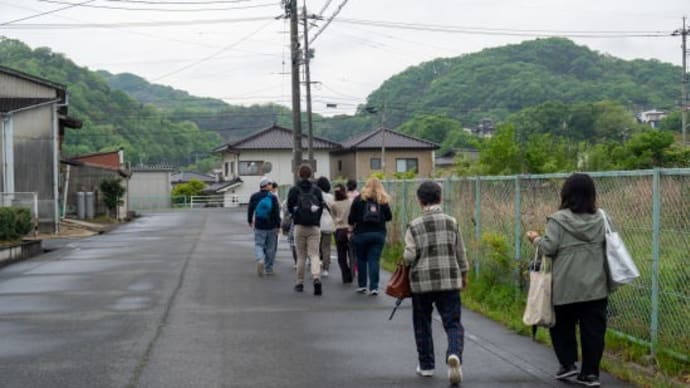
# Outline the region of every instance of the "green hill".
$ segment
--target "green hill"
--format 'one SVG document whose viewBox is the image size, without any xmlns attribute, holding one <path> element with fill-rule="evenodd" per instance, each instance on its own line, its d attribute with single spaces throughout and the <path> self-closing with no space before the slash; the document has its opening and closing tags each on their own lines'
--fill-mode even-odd
<svg viewBox="0 0 690 388">
<path fill-rule="evenodd" d="M 411 67 L 385 81 L 381 87 L 367 97 L 367 106 L 387 107 L 387 124 L 394 127 L 417 115 L 424 114 L 445 115 L 458 120 L 465 126 L 475 126 L 482 117 L 490 117 L 497 121 L 503 120 L 511 113 L 550 101 L 569 104 L 607 100 L 618 103 L 631 110 L 676 108 L 679 95 L 679 79 L 681 71 L 679 67 L 653 60 L 624 60 L 596 52 L 562 37 L 528 41 L 452 58 L 441 58 Z"/>
<path fill-rule="evenodd" d="M 214 132 L 200 130 L 194 122 L 176 120 L 152 105 L 144 105 L 124 92 L 110 87 L 103 76 L 84 67 L 80 67 L 64 56 L 53 52 L 47 48 L 32 49 L 20 41 L 0 37 L 0 64 L 4 66 L 67 85 L 70 101 L 70 114 L 84 121 L 83 129 L 67 131 L 63 150 L 67 156 L 124 148 L 126 159 L 135 163 L 181 165 L 190 164 L 198 157 L 204 155 L 221 141 L 220 137 Z"/>
</svg>

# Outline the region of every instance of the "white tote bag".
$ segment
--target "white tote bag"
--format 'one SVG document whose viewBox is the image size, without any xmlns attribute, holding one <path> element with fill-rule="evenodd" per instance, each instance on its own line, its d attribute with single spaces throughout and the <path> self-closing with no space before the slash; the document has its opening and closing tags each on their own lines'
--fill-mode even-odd
<svg viewBox="0 0 690 388">
<path fill-rule="evenodd" d="M 529 270 L 530 280 L 527 303 L 523 317 L 523 323 L 530 326 L 554 327 L 555 323 L 555 314 L 552 302 L 552 275 L 550 265 L 550 258 L 543 256 L 538 270 Z M 538 249 L 531 267 L 534 268 L 537 262 L 538 256 Z"/>
<path fill-rule="evenodd" d="M 604 219 L 605 226 L 606 254 L 609 275 L 614 287 L 630 283 L 641 275 L 619 234 L 613 231 L 609 222 L 607 214 L 603 209 L 599 209 Z"/>
</svg>

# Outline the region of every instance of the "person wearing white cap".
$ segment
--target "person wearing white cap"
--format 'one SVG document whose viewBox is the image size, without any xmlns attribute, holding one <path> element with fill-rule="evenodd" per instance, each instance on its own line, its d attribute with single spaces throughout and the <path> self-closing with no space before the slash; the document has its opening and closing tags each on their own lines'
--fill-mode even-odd
<svg viewBox="0 0 690 388">
<path fill-rule="evenodd" d="M 255 239 L 255 254 L 257 266 L 257 273 L 259 277 L 266 275 L 273 275 L 273 265 L 276 253 L 276 243 L 281 221 L 280 218 L 280 206 L 276 197 L 271 193 L 272 185 L 272 181 L 268 177 L 264 177 L 259 182 L 260 190 L 252 195 L 249 202 L 247 217 L 249 225 L 254 229 Z"/>
</svg>

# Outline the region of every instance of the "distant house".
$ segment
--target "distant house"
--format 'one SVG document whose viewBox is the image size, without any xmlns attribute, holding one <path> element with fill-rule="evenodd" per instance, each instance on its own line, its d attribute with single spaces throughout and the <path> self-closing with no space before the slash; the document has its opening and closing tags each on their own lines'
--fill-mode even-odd
<svg viewBox="0 0 690 388">
<path fill-rule="evenodd" d="M 421 177 L 426 177 L 432 175 L 434 168 L 434 152 L 440 147 L 435 143 L 407 135 L 382 127 L 355 137 L 343 143 L 341 148 L 332 151 L 331 176 L 347 178 L 365 179 L 373 173 L 382 171 L 383 164 L 381 157 L 383 148 L 385 157 L 385 173 L 388 178 L 396 173 L 403 173 L 413 170 Z"/>
<path fill-rule="evenodd" d="M 38 211 L 39 231 L 53 233 L 58 232 L 59 216 L 60 181 L 59 166 L 61 145 L 66 128 L 80 128 L 83 123 L 67 115 L 68 96 L 66 86 L 8 68 L 0 66 L 0 165 L 0 201 L 0 205 L 14 205 L 21 195 L 14 193 L 35 192 L 38 196 Z"/>
<path fill-rule="evenodd" d="M 129 209 L 137 211 L 169 208 L 172 206 L 171 197 L 171 178 L 172 168 L 163 166 L 139 166 L 132 169 L 132 174 L 128 183 L 127 201 L 129 205 Z"/>
<path fill-rule="evenodd" d="M 654 109 L 647 111 L 641 112 L 637 114 L 637 118 L 638 122 L 649 125 L 653 128 L 658 128 L 662 120 L 667 116 L 667 112 Z"/>
<path fill-rule="evenodd" d="M 123 150 L 118 151 L 102 152 L 76 156 L 62 161 L 65 168 L 66 183 L 62 191 L 68 193 L 64 199 L 64 215 L 75 215 L 77 211 L 78 192 L 92 192 L 94 196 L 95 210 L 93 215 L 98 216 L 109 214 L 99 185 L 105 178 L 116 178 L 121 179 L 121 184 L 129 193 L 129 179 L 132 173 L 124 162 Z M 125 218 L 128 208 L 128 195 L 124 195 L 123 204 L 117 208 L 117 217 L 121 219 Z"/>
<path fill-rule="evenodd" d="M 457 149 L 449 150 L 435 158 L 435 164 L 436 168 L 451 168 L 455 166 L 456 160 L 458 157 L 462 157 L 468 160 L 475 160 L 479 158 L 479 150 L 472 148 L 459 148 Z"/>
<path fill-rule="evenodd" d="M 206 185 L 210 185 L 214 183 L 218 180 L 216 176 L 197 172 L 189 171 L 183 171 L 172 174 L 171 179 L 171 183 L 173 187 L 179 184 L 183 183 L 187 183 L 192 180 L 197 180 L 202 182 L 206 184 Z"/>
<path fill-rule="evenodd" d="M 244 138 L 219 146 L 213 151 L 223 155 L 223 180 L 233 182 L 230 186 L 226 186 L 225 195 L 229 198 L 234 197 L 234 202 L 247 203 L 251 194 L 259 189 L 258 185 L 260 180 L 264 176 L 268 176 L 280 184 L 292 184 L 294 179 L 293 168 L 293 130 L 276 125 L 260 130 Z M 319 137 L 313 137 L 313 143 L 315 166 L 315 176 L 325 176 L 330 178 L 331 169 L 330 152 L 341 147 L 338 143 Z M 305 160 L 307 156 L 308 138 L 303 134 L 302 143 Z"/>
</svg>

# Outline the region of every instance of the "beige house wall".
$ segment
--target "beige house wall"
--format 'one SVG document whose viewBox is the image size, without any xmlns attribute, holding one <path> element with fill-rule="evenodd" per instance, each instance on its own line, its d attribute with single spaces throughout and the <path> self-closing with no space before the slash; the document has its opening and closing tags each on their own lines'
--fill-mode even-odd
<svg viewBox="0 0 690 388">
<path fill-rule="evenodd" d="M 331 177 L 334 179 L 338 178 L 355 179 L 357 178 L 356 173 L 356 157 L 355 153 L 348 153 L 344 154 L 336 154 L 332 155 L 331 160 Z"/>
<path fill-rule="evenodd" d="M 433 150 L 386 150 L 385 155 L 385 168 L 387 177 L 393 177 L 396 171 L 396 159 L 403 158 L 416 158 L 418 161 L 418 166 L 419 170 L 417 174 L 418 177 L 429 177 L 433 172 Z M 373 173 L 381 170 L 372 170 L 370 167 L 370 158 L 380 158 L 382 153 L 378 150 L 361 150 L 356 152 L 355 164 L 357 179 L 365 179 Z"/>
<path fill-rule="evenodd" d="M 57 89 L 21 78 L 8 74 L 0 73 L 0 97 L 29 98 L 57 98 Z"/>
</svg>

